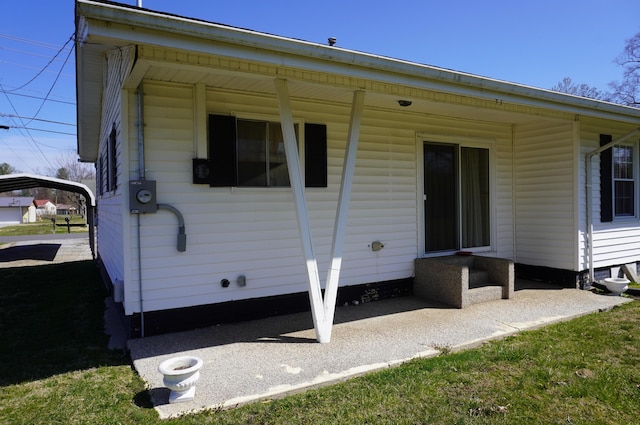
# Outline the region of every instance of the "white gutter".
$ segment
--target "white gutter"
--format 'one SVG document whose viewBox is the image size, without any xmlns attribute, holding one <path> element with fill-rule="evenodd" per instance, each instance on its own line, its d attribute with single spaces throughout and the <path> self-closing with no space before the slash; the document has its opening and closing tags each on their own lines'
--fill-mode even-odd
<svg viewBox="0 0 640 425">
<path fill-rule="evenodd" d="M 640 133 L 640 126 L 626 134 L 617 138 L 606 144 L 590 152 L 585 155 L 586 173 L 586 191 L 587 209 L 586 213 L 587 221 L 587 230 L 588 234 L 587 238 L 586 247 L 588 252 L 589 262 L 589 286 L 594 282 L 594 270 L 593 247 L 593 221 L 592 204 L 593 206 L 592 191 L 593 180 L 592 171 L 592 160 L 594 156 L 614 146 L 639 133 Z"/>
<path fill-rule="evenodd" d="M 278 67 L 313 70 L 331 75 L 340 75 L 348 78 L 361 79 L 491 101 L 501 104 L 511 104 L 632 123 L 636 122 L 640 116 L 640 109 L 513 83 L 423 64 L 285 37 L 123 5 L 90 0 L 77 0 L 76 5 L 76 21 L 78 37 L 76 45 L 78 108 L 78 149 L 84 161 L 96 162 L 98 135 L 95 130 L 99 118 L 89 119 L 92 115 L 100 113 L 99 105 L 91 104 L 101 96 L 102 67 L 100 61 L 103 51 L 123 45 L 146 45 L 259 62 Z"/>
<path fill-rule="evenodd" d="M 109 4 L 87 0 L 78 0 L 76 13 L 87 18 L 125 25 L 126 36 L 110 25 L 108 31 L 101 35 L 120 37 L 125 41 L 167 46 L 177 42 L 174 35 L 186 35 L 202 40 L 205 44 L 194 43 L 198 50 L 207 53 L 207 43 L 212 54 L 224 54 L 225 48 L 210 45 L 211 41 L 249 48 L 254 56 L 260 51 L 272 52 L 278 55 L 278 64 L 282 66 L 310 67 L 310 62 L 315 62 L 314 69 L 322 62 L 324 71 L 336 73 L 338 66 L 341 74 L 357 76 L 397 84 L 417 86 L 470 96 L 562 110 L 572 113 L 586 114 L 582 109 L 588 109 L 591 115 L 611 118 L 612 113 L 618 120 L 623 116 L 637 118 L 640 113 L 639 109 L 494 79 L 428 65 L 305 41 L 178 16 L 120 5 Z M 159 32 L 148 40 L 141 32 L 143 28 Z M 180 47 L 185 48 L 186 40 L 182 39 Z M 444 83 L 452 87 L 436 87 Z M 89 24 L 89 36 L 94 28 Z"/>
</svg>

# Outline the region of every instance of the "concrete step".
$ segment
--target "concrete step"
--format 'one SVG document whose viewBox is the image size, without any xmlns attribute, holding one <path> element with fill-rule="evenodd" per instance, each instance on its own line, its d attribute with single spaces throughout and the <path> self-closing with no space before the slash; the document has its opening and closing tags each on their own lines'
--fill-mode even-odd
<svg viewBox="0 0 640 425">
<path fill-rule="evenodd" d="M 485 286 L 490 285 L 489 276 L 488 271 L 481 269 L 469 269 L 469 289 L 477 288 Z"/>
<path fill-rule="evenodd" d="M 502 292 L 503 288 L 501 286 L 493 285 L 490 285 L 469 289 L 468 296 L 469 305 L 474 304 L 502 299 Z"/>
</svg>

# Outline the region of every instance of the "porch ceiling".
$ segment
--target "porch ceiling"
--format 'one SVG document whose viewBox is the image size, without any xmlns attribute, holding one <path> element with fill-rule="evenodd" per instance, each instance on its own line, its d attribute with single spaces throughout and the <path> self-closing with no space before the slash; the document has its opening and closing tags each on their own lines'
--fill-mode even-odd
<svg viewBox="0 0 640 425">
<path fill-rule="evenodd" d="M 445 93 L 431 92 L 432 97 L 442 100 L 425 99 L 424 90 L 415 90 L 415 96 L 401 94 L 387 93 L 365 90 L 367 93 L 365 103 L 366 108 L 401 111 L 410 114 L 454 117 L 460 119 L 489 122 L 509 125 L 541 120 L 541 116 L 530 110 L 529 113 L 508 111 L 500 101 L 496 100 L 496 109 L 486 108 L 487 101 L 470 98 L 463 98 Z M 147 70 L 143 78 L 158 81 L 189 84 L 204 84 L 208 87 L 267 95 L 275 97 L 274 77 L 225 72 L 213 70 L 182 69 L 174 66 L 164 66 L 155 62 Z M 294 99 L 306 99 L 320 102 L 337 103 L 347 105 L 351 104 L 354 89 L 304 81 L 288 80 L 290 96 Z M 412 101 L 411 106 L 403 107 L 397 103 L 402 99 Z M 450 102 L 455 96 L 455 103 Z"/>
</svg>

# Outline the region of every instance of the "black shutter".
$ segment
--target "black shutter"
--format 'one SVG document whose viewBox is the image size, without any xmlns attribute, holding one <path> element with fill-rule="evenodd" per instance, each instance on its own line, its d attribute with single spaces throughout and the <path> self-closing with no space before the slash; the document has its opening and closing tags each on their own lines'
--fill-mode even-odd
<svg viewBox="0 0 640 425">
<path fill-rule="evenodd" d="M 232 116 L 209 115 L 209 159 L 211 167 L 210 174 L 211 175 L 210 186 L 214 187 L 229 186 L 237 186 L 237 167 L 236 144 L 236 119 Z"/>
<path fill-rule="evenodd" d="M 612 166 L 613 162 L 612 153 L 612 148 L 610 148 L 600 153 L 600 190 L 601 194 L 600 209 L 600 222 L 609 222 L 613 221 L 613 195 L 612 190 L 613 186 L 612 179 Z M 612 141 L 612 136 L 601 134 L 600 137 L 600 146 L 604 146 Z"/>
<path fill-rule="evenodd" d="M 326 125 L 320 124 L 305 124 L 305 187 L 327 187 L 327 132 Z"/>
</svg>

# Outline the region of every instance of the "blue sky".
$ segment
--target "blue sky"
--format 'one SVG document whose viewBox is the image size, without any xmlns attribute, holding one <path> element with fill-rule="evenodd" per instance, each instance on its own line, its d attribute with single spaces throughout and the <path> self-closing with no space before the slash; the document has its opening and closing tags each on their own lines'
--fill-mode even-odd
<svg viewBox="0 0 640 425">
<path fill-rule="evenodd" d="M 441 67 L 542 88 L 550 88 L 565 77 L 605 90 L 609 81 L 621 79 L 622 69 L 612 61 L 622 51 L 625 41 L 640 30 L 640 0 L 531 0 L 527 1 L 477 0 L 440 1 L 424 0 L 313 2 L 286 0 L 235 0 L 231 2 L 208 0 L 142 0 L 146 8 L 324 44 L 328 37 L 337 37 L 337 46 Z M 0 163 L 7 162 L 20 171 L 42 173 L 56 166 L 56 158 L 76 152 L 75 74 L 74 53 L 65 48 L 51 61 L 74 32 L 74 0 L 0 0 L 3 13 L 0 33 L 0 125 L 31 128 L 0 130 Z M 30 82 L 50 61 L 50 65 L 34 80 Z M 135 5 L 137 0 L 122 0 L 126 4 Z"/>
</svg>

